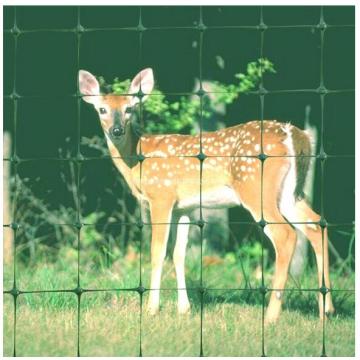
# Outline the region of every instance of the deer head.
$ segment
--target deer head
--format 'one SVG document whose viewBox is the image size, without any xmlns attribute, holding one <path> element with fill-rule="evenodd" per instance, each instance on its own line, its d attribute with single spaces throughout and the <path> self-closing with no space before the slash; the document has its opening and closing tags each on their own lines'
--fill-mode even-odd
<svg viewBox="0 0 360 360">
<path fill-rule="evenodd" d="M 84 70 L 80 70 L 78 75 L 79 83 L 79 90 L 83 96 L 83 100 L 93 105 L 98 112 L 101 125 L 106 135 L 113 141 L 122 142 L 127 132 L 129 121 L 134 107 L 140 102 L 139 97 L 139 93 L 144 94 L 141 101 L 144 102 L 152 91 L 154 86 L 154 80 L 152 68 L 146 68 L 141 71 L 133 78 L 127 94 L 121 95 L 110 94 L 106 95 L 100 93 L 100 85 L 94 75 L 89 72 Z"/>
</svg>

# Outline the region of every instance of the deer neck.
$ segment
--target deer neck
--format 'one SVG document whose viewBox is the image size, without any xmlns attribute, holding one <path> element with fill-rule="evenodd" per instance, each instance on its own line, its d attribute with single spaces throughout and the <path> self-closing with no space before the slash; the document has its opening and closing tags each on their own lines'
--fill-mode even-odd
<svg viewBox="0 0 360 360">
<path fill-rule="evenodd" d="M 140 133 L 129 121 L 125 127 L 125 134 L 119 139 L 112 139 L 106 131 L 106 135 L 108 147 L 113 161 L 115 165 L 124 177 L 134 196 L 140 198 L 141 194 L 140 194 L 136 180 L 137 176 L 134 176 L 134 171 L 137 172 L 137 166 L 139 162 L 137 155 L 137 146 L 139 142 L 140 137 Z"/>
</svg>

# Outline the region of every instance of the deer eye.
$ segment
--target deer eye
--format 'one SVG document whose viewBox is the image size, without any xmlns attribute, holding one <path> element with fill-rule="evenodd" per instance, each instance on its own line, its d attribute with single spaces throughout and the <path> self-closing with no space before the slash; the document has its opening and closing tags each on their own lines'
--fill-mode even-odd
<svg viewBox="0 0 360 360">
<path fill-rule="evenodd" d="M 125 111 L 127 114 L 131 114 L 133 111 L 133 107 L 129 107 L 131 106 L 127 107 Z"/>
<path fill-rule="evenodd" d="M 105 108 L 103 107 L 99 108 L 100 115 L 101 114 L 106 114 L 107 112 Z"/>
</svg>

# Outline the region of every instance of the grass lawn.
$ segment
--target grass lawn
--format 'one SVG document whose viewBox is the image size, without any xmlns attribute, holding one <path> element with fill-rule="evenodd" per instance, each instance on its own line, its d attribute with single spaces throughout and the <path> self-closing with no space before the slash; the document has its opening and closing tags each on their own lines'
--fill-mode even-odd
<svg viewBox="0 0 360 360">
<path fill-rule="evenodd" d="M 285 299 L 284 310 L 278 323 L 262 329 L 262 298 L 258 290 L 234 290 L 242 287 L 255 288 L 260 284 L 255 268 L 245 273 L 239 264 L 216 257 L 205 257 L 203 263 L 203 283 L 207 289 L 203 297 L 203 312 L 201 312 L 201 295 L 195 288 L 200 284 L 200 266 L 197 249 L 192 249 L 187 260 L 187 280 L 192 308 L 191 314 L 179 316 L 176 311 L 176 285 L 174 268 L 169 260 L 165 264 L 161 297 L 161 313 L 155 317 L 142 312 L 139 293 L 132 291 L 116 291 L 86 292 L 81 296 L 79 328 L 78 323 L 77 296 L 73 293 L 55 293 L 21 294 L 18 298 L 16 334 L 16 348 L 18 356 L 76 356 L 78 331 L 81 356 L 138 356 L 141 348 L 143 356 L 199 356 L 202 324 L 202 343 L 204 356 L 261 356 L 263 341 L 266 356 L 321 356 L 324 334 L 326 354 L 330 356 L 355 356 L 355 297 L 353 291 L 334 291 L 333 296 L 337 314 L 325 323 L 325 335 L 322 322 L 318 319 L 316 293 L 300 289 L 316 288 L 316 273 L 310 267 L 300 280 L 289 279 Z M 109 268 L 94 268 L 84 257 L 81 261 L 80 281 L 83 288 L 108 289 L 138 286 L 141 273 L 144 286 L 149 286 L 149 261 L 145 257 L 140 271 L 139 259 L 134 255 L 116 262 Z M 76 262 L 48 263 L 42 259 L 30 266 L 18 265 L 17 283 L 20 290 L 40 290 L 71 289 L 76 286 L 77 272 Z M 11 356 L 13 351 L 14 329 L 14 312 L 12 295 L 4 295 L 4 356 Z M 333 275 L 333 285 L 335 289 L 354 289 L 354 274 Z M 11 266 L 4 271 L 4 289 L 10 289 L 12 285 Z M 265 274 L 265 281 L 270 287 L 272 271 L 270 267 Z M 149 291 L 145 291 L 143 298 L 145 306 Z"/>
</svg>

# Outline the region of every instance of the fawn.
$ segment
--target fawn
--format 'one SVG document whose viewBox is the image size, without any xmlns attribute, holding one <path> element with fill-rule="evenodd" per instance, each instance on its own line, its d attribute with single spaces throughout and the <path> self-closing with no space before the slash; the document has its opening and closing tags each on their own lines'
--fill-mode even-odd
<svg viewBox="0 0 360 360">
<path fill-rule="evenodd" d="M 266 322 L 273 322 L 278 318 L 281 310 L 282 296 L 288 274 L 288 270 L 296 242 L 296 228 L 303 232 L 310 242 L 316 254 L 319 285 L 330 289 L 327 229 L 319 226 L 320 216 L 311 209 L 304 199 L 303 188 L 309 166 L 311 149 L 308 135 L 297 127 L 275 121 L 253 121 L 201 135 L 139 135 L 131 121 L 131 109 L 141 101 L 145 101 L 154 88 L 153 70 L 148 68 L 139 72 L 132 81 L 127 95 L 101 94 L 99 83 L 90 72 L 79 70 L 79 89 L 84 101 L 93 105 L 98 113 L 113 162 L 124 177 L 134 196 L 149 206 L 152 228 L 151 251 L 151 289 L 148 302 L 148 311 L 153 314 L 159 311 L 161 274 L 166 251 L 169 230 L 173 209 L 188 209 L 200 206 L 223 208 L 242 205 L 249 211 L 255 220 L 264 226 L 264 232 L 270 239 L 275 249 L 276 257 L 275 271 L 270 300 L 266 314 Z M 186 313 L 191 309 L 186 290 L 184 265 L 188 238 L 189 218 L 184 215 L 180 217 L 173 258 L 176 272 L 178 289 L 178 313 Z M 334 311 L 330 291 L 324 297 L 319 292 L 319 304 L 320 316 Z"/>
</svg>

